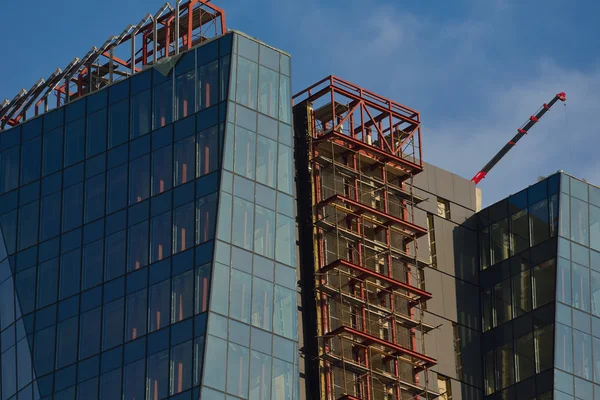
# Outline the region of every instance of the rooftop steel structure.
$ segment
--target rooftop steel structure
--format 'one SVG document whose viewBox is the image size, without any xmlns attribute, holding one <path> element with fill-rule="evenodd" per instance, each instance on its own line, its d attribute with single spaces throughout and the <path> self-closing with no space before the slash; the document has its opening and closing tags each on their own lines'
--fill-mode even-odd
<svg viewBox="0 0 600 400">
<path fill-rule="evenodd" d="M 12 127 L 21 123 L 31 116 L 31 107 L 35 116 L 66 104 L 80 97 L 105 87 L 113 82 L 140 72 L 147 66 L 159 63 L 161 59 L 175 55 L 213 37 L 226 33 L 226 20 L 224 11 L 207 0 L 192 0 L 185 2 L 177 0 L 174 6 L 167 2 L 154 15 L 148 14 L 135 25 L 129 25 L 117 36 L 111 36 L 99 47 L 94 46 L 81 58 L 75 57 L 66 67 L 57 69 L 46 79 L 41 79 L 28 90 L 23 89 L 11 100 L 7 99 L 0 103 L 0 130 Z M 55 103 L 50 100 L 51 95 L 56 97 Z"/>
</svg>

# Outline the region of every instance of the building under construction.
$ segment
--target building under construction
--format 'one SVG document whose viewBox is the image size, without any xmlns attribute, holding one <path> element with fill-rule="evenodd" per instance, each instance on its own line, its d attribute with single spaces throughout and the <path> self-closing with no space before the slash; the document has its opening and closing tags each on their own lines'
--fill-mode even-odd
<svg viewBox="0 0 600 400">
<path fill-rule="evenodd" d="M 413 177 L 423 171 L 420 118 L 418 112 L 335 77 L 330 76 L 294 96 L 294 124 L 296 136 L 297 190 L 304 195 L 298 197 L 301 279 L 303 284 L 304 356 L 309 360 L 307 378 L 316 382 L 309 397 L 329 399 L 411 399 L 417 396 L 438 397 L 428 382 L 428 374 L 419 375 L 435 365 L 437 360 L 427 355 L 423 335 L 434 328 L 423 321 L 423 311 L 432 294 L 423 289 L 423 269 L 430 261 L 427 247 L 420 256 L 417 239 L 428 234 L 427 227 L 418 225 L 415 220 L 415 206 L 423 200 L 413 190 Z"/>
</svg>

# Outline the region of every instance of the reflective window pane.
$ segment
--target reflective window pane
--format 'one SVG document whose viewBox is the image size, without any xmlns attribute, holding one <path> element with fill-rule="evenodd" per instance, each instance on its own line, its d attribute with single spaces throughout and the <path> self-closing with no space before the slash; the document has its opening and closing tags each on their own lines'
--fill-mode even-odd
<svg viewBox="0 0 600 400">
<path fill-rule="evenodd" d="M 103 333 L 102 348 L 105 350 L 113 347 L 122 344 L 123 340 L 124 316 L 124 299 L 122 298 L 105 305 L 104 308 Z"/>
<path fill-rule="evenodd" d="M 187 342 L 176 346 L 171 349 L 171 387 L 170 394 L 175 394 L 180 393 L 188 389 L 192 386 L 192 341 Z"/>
<path fill-rule="evenodd" d="M 195 73 L 192 69 L 192 71 L 182 74 L 176 77 L 176 118 L 179 119 L 183 118 L 195 112 Z"/>
<path fill-rule="evenodd" d="M 175 323 L 180 321 L 193 315 L 194 279 L 194 271 L 189 271 L 173 278 L 172 289 L 172 322 Z"/>
<path fill-rule="evenodd" d="M 513 291 L 513 298 L 514 310 L 515 318 L 531 310 L 531 277 L 530 270 L 527 270 L 517 275 L 512 278 Z"/>
<path fill-rule="evenodd" d="M 590 291 L 589 287 L 590 279 L 590 272 L 588 268 L 572 263 L 572 306 L 587 312 L 590 312 Z"/>
<path fill-rule="evenodd" d="M 277 187 L 279 190 L 291 195 L 293 194 L 294 175 L 293 170 L 294 161 L 293 158 L 293 152 L 291 147 L 286 146 L 279 144 L 278 165 L 278 176 Z"/>
<path fill-rule="evenodd" d="M 591 340 L 591 336 L 575 330 L 573 332 L 573 352 L 574 374 L 582 378 L 593 380 L 592 373 L 592 368 L 591 359 L 592 355 Z"/>
<path fill-rule="evenodd" d="M 127 206 L 127 165 L 126 164 L 108 171 L 107 178 L 107 202 L 106 207 L 109 214 Z"/>
<path fill-rule="evenodd" d="M 123 383 L 124 387 L 123 400 L 140 400 L 144 398 L 145 386 L 145 360 L 140 360 L 124 367 L 124 378 Z"/>
<path fill-rule="evenodd" d="M 21 185 L 24 185 L 38 179 L 40 175 L 41 161 L 41 138 L 37 138 L 23 143 L 21 150 Z"/>
<path fill-rule="evenodd" d="M 171 252 L 171 212 L 168 212 L 156 217 L 151 220 L 150 245 L 151 248 L 150 253 L 150 262 L 159 261 L 166 257 L 170 256 Z"/>
<path fill-rule="evenodd" d="M 170 189 L 172 185 L 172 148 L 170 145 L 152 153 L 152 170 L 151 185 L 152 195 L 162 193 Z"/>
<path fill-rule="evenodd" d="M 177 142 L 174 147 L 174 174 L 174 186 L 183 184 L 194 179 L 195 175 L 194 169 L 196 164 L 195 161 L 195 136 L 191 136 L 187 138 Z"/>
<path fill-rule="evenodd" d="M 244 248 L 248 250 L 252 250 L 254 232 L 253 228 L 254 222 L 254 207 L 252 203 L 234 196 L 233 207 L 233 218 L 232 241 L 233 244 Z"/>
<path fill-rule="evenodd" d="M 214 193 L 197 200 L 196 207 L 196 244 L 200 244 L 213 239 L 214 237 L 217 209 L 217 194 Z"/>
<path fill-rule="evenodd" d="M 254 180 L 256 151 L 256 134 L 239 126 L 236 126 L 235 133 L 234 167 L 234 171 L 238 174 Z"/>
<path fill-rule="evenodd" d="M 211 264 L 206 264 L 196 269 L 195 292 L 195 313 L 198 314 L 207 311 L 208 307 L 208 302 L 209 284 L 211 276 Z"/>
<path fill-rule="evenodd" d="M 570 327 L 561 324 L 557 324 L 556 327 L 555 363 L 556 367 L 568 372 L 572 372 L 573 368 L 572 331 Z"/>
<path fill-rule="evenodd" d="M 588 245 L 588 231 L 589 227 L 588 222 L 588 204 L 578 199 L 571 197 L 571 240 L 586 246 Z"/>
<path fill-rule="evenodd" d="M 147 290 L 144 289 L 127 296 L 126 303 L 126 324 L 125 339 L 126 341 L 133 340 L 146 334 Z"/>
<path fill-rule="evenodd" d="M 63 163 L 62 159 L 63 153 L 63 127 L 44 134 L 43 139 L 43 176 L 48 175 L 61 169 Z"/>
<path fill-rule="evenodd" d="M 274 188 L 276 187 L 277 149 L 277 142 L 266 138 L 261 135 L 258 136 L 256 179 L 258 182 Z"/>
<path fill-rule="evenodd" d="M 146 221 L 129 228 L 128 237 L 128 266 L 127 270 L 128 272 L 140 269 L 142 267 L 148 264 L 148 221 Z"/>
<path fill-rule="evenodd" d="M 296 292 L 292 290 L 276 285 L 275 288 L 275 302 L 273 319 L 274 325 L 273 331 L 277 334 L 295 340 L 297 333 L 296 302 Z"/>
<path fill-rule="evenodd" d="M 264 329 L 268 331 L 272 331 L 273 295 L 273 283 L 257 278 L 253 278 L 252 310 L 252 314 L 251 319 L 252 325 Z"/>
<path fill-rule="evenodd" d="M 257 90 L 258 80 L 258 68 L 257 64 L 244 58 L 240 57 L 237 60 L 237 93 L 236 100 L 238 103 L 253 109 L 256 109 Z"/>
<path fill-rule="evenodd" d="M 251 275 L 242 272 L 235 269 L 231 269 L 231 287 L 230 308 L 229 313 L 230 317 L 246 323 L 250 323 L 251 296 L 252 292 L 252 279 Z"/>
<path fill-rule="evenodd" d="M 174 213 L 173 230 L 173 254 L 183 251 L 192 247 L 194 243 L 194 216 L 195 210 L 194 203 L 189 203 L 177 208 Z"/>
<path fill-rule="evenodd" d="M 277 224 L 276 245 L 275 250 L 276 260 L 285 264 L 295 266 L 296 264 L 296 256 L 295 223 L 294 219 L 278 213 L 277 218 Z"/>
<path fill-rule="evenodd" d="M 146 155 L 130 162 L 129 190 L 129 205 L 134 204 L 143 200 L 149 197 L 150 190 L 150 167 L 149 169 L 150 156 Z"/>
<path fill-rule="evenodd" d="M 259 77 L 258 110 L 259 111 L 272 117 L 277 118 L 278 114 L 279 96 L 279 74 L 271 69 L 261 66 L 259 67 Z"/>
<path fill-rule="evenodd" d="M 150 89 L 132 96 L 131 101 L 132 113 L 131 136 L 132 139 L 143 135 L 150 132 L 151 118 L 151 94 Z"/>
<path fill-rule="evenodd" d="M 208 336 L 205 353 L 205 364 L 210 366 L 210 368 L 205 368 L 203 384 L 225 391 L 226 386 L 226 381 L 227 375 L 226 371 L 227 359 L 224 354 L 227 354 L 227 341 L 212 336 Z"/>
<path fill-rule="evenodd" d="M 166 280 L 164 281 L 152 286 L 149 291 L 150 295 L 149 304 L 149 322 L 150 326 L 149 331 L 151 332 L 163 328 L 169 324 L 170 317 L 169 319 L 171 296 L 170 280 Z"/>
<path fill-rule="evenodd" d="M 533 305 L 535 309 L 554 300 L 555 272 L 556 265 L 554 258 L 541 264 L 533 268 Z"/>
<path fill-rule="evenodd" d="M 105 264 L 105 281 L 113 279 L 125 273 L 126 257 L 126 251 L 127 239 L 126 230 L 124 230 L 106 237 Z"/>
<path fill-rule="evenodd" d="M 153 103 L 154 129 L 157 129 L 166 125 L 173 121 L 173 81 L 170 79 L 165 82 L 153 88 Z"/>
<path fill-rule="evenodd" d="M 81 225 L 83 213 L 83 183 L 79 183 L 64 190 L 63 195 L 63 210 L 68 210 L 68 212 L 63 212 L 62 232 L 66 232 Z"/>
<path fill-rule="evenodd" d="M 219 101 L 219 60 L 214 60 L 198 68 L 198 109 L 201 110 L 209 107 L 215 104 Z"/>
<path fill-rule="evenodd" d="M 247 397 L 248 389 L 249 363 L 249 350 L 245 347 L 229 343 L 228 350 L 228 366 L 235 366 L 235 368 L 228 368 L 227 381 L 227 392 L 234 394 L 241 397 Z"/>
<path fill-rule="evenodd" d="M 108 147 L 112 148 L 126 142 L 129 138 L 129 99 L 126 99 L 114 104 L 109 107 L 108 143 Z"/>
<path fill-rule="evenodd" d="M 272 391 L 272 398 L 284 400 L 292 400 L 295 378 L 294 380 L 293 364 L 277 359 L 273 359 Z"/>
<path fill-rule="evenodd" d="M 168 396 L 169 392 L 169 354 L 168 349 L 148 357 L 147 373 L 148 381 L 148 394 L 147 399 L 162 399 Z"/>
<path fill-rule="evenodd" d="M 105 174 L 101 174 L 89 179 L 85 183 L 85 192 L 84 223 L 86 223 L 97 219 L 103 216 L 105 212 Z"/>
<path fill-rule="evenodd" d="M 87 116 L 87 128 L 86 147 L 87 145 L 86 155 L 88 158 L 94 155 L 104 152 L 106 149 L 107 127 L 107 121 L 106 108 Z"/>
<path fill-rule="evenodd" d="M 213 127 L 197 133 L 197 178 L 215 171 L 219 168 L 219 135 L 218 126 Z"/>
<path fill-rule="evenodd" d="M 66 125 L 65 131 L 64 150 L 64 166 L 66 167 L 74 164 L 84 159 L 85 128 L 85 119 L 80 119 Z"/>
<path fill-rule="evenodd" d="M 291 124 L 291 81 L 289 77 L 280 74 L 280 94 L 279 119 L 284 122 Z"/>
</svg>

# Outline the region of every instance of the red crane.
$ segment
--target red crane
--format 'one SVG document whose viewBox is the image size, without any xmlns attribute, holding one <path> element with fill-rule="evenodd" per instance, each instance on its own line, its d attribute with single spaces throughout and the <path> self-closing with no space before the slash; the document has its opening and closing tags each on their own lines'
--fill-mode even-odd
<svg viewBox="0 0 600 400">
<path fill-rule="evenodd" d="M 558 100 L 566 101 L 566 95 L 564 92 L 560 92 L 548 103 L 543 105 L 536 114 L 532 115 L 527 122 L 520 127 L 517 134 L 478 172 L 472 179 L 471 181 L 478 184 L 487 174 L 508 152 L 521 138 L 525 135 Z"/>
</svg>

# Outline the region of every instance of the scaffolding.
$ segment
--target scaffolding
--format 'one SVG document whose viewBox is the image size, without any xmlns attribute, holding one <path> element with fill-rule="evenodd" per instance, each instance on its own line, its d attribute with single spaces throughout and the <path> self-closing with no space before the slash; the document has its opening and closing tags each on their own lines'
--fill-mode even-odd
<svg viewBox="0 0 600 400">
<path fill-rule="evenodd" d="M 412 178 L 423 169 L 419 113 L 338 78 L 330 76 L 294 96 L 294 119 L 298 167 L 305 165 L 307 170 L 298 172 L 299 207 L 301 252 L 301 274 L 305 292 L 310 286 L 316 307 L 315 323 L 305 328 L 305 337 L 312 328 L 318 340 L 305 342 L 304 351 L 308 364 L 318 365 L 319 397 L 324 400 L 382 400 L 433 399 L 440 396 L 428 386 L 428 369 L 437 363 L 425 353 L 423 336 L 435 328 L 423 322 L 424 304 L 431 296 L 423 287 L 421 271 L 429 262 L 418 257 L 416 239 L 427 234 L 427 230 L 415 223 L 414 206 L 424 200 L 413 193 Z M 424 383 L 417 376 L 424 371 Z M 308 305 L 302 305 L 306 313 Z"/>
<path fill-rule="evenodd" d="M 149 66 L 159 63 L 161 59 L 177 55 L 184 51 L 212 38 L 226 33 L 226 21 L 224 11 L 206 0 L 190 0 L 186 2 L 175 0 L 174 6 L 167 2 L 154 14 L 148 14 L 135 25 L 129 25 L 117 36 L 111 36 L 99 47 L 93 46 L 83 58 L 75 57 L 64 69 L 58 68 L 46 79 L 41 79 L 28 90 L 23 89 L 10 101 L 6 98 L 0 105 L 0 130 L 17 125 L 27 120 L 29 110 L 33 107 L 35 116 L 47 112 L 54 107 L 58 108 L 80 97 L 98 90 L 119 80 L 126 78 L 144 70 Z M 50 101 L 51 95 L 56 97 L 56 103 Z"/>
</svg>

